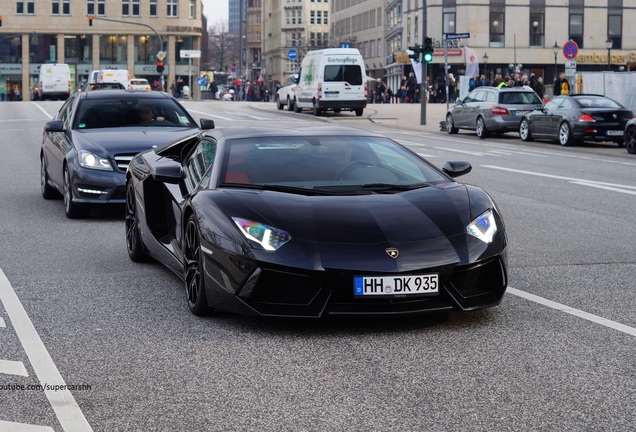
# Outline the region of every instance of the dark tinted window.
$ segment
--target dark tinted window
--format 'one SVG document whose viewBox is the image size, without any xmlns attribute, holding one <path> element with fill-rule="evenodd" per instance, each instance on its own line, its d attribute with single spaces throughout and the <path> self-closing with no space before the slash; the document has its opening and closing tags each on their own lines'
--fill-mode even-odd
<svg viewBox="0 0 636 432">
<path fill-rule="evenodd" d="M 500 103 L 505 104 L 542 104 L 542 102 L 535 92 L 500 92 Z"/>
<path fill-rule="evenodd" d="M 204 139 L 196 146 L 192 154 L 188 158 L 184 165 L 187 173 L 186 179 L 192 191 L 200 184 L 203 179 L 209 180 L 209 174 L 207 174 L 214 163 L 216 152 L 216 143 L 210 140 Z"/>
<path fill-rule="evenodd" d="M 362 72 L 360 65 L 331 65 L 325 66 L 324 75 L 324 82 L 347 82 L 352 85 L 362 85 L 363 81 Z"/>
</svg>

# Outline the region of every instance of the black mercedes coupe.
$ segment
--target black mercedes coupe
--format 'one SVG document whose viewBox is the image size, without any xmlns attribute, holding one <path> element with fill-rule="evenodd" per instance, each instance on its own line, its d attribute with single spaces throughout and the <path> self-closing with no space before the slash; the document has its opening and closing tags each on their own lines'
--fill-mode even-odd
<svg viewBox="0 0 636 432">
<path fill-rule="evenodd" d="M 441 170 L 394 140 L 368 131 L 339 127 L 315 127 L 298 129 L 224 128 L 206 131 L 136 155 L 126 172 L 126 238 L 129 257 L 138 263 L 154 257 L 183 279 L 189 308 L 195 315 L 205 315 L 217 309 L 255 316 L 320 317 L 330 315 L 391 315 L 474 310 L 499 305 L 508 284 L 506 234 L 501 212 L 488 194 L 478 187 L 460 183 L 452 179 L 472 170 L 467 162 L 447 162 Z"/>
<path fill-rule="evenodd" d="M 214 128 L 213 120 L 201 119 L 201 128 L 176 99 L 166 93 L 156 92 L 138 92 L 122 90 L 101 90 L 92 92 L 77 92 L 64 103 L 55 118 L 45 124 L 40 154 L 40 179 L 42 196 L 47 200 L 63 195 L 65 215 L 69 218 L 87 217 L 91 205 L 125 204 L 125 174 L 129 161 L 139 152 L 171 142 L 176 139 L 198 133 L 202 129 Z M 143 112 L 150 112 L 146 118 Z"/>
</svg>

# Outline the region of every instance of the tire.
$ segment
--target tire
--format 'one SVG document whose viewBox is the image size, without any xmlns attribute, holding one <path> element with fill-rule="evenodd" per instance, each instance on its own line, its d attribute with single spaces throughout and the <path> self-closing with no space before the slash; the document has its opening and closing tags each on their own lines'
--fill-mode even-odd
<svg viewBox="0 0 636 432">
<path fill-rule="evenodd" d="M 363 115 L 363 108 L 356 108 L 355 111 L 356 116 L 360 117 L 361 116 Z"/>
<path fill-rule="evenodd" d="M 287 105 L 288 111 L 294 111 L 295 109 L 294 105 L 295 105 L 288 97 L 287 100 Z"/>
<path fill-rule="evenodd" d="M 204 258 L 201 246 L 201 238 L 200 231 L 196 217 L 192 214 L 188 220 L 183 238 L 184 276 L 186 295 L 189 309 L 194 315 L 201 316 L 205 316 L 210 314 L 212 310 L 208 305 L 205 290 L 205 280 L 203 264 Z"/>
<path fill-rule="evenodd" d="M 454 128 L 454 123 L 453 118 L 451 114 L 446 115 L 446 131 L 450 134 L 457 134 L 459 129 L 455 127 Z"/>
<path fill-rule="evenodd" d="M 481 116 L 477 118 L 476 125 L 476 130 L 477 136 L 481 139 L 485 139 L 488 135 L 488 131 L 485 125 L 484 119 Z"/>
<path fill-rule="evenodd" d="M 131 260 L 135 262 L 144 262 L 148 261 L 150 257 L 145 250 L 139 229 L 139 224 L 136 205 L 136 200 L 133 182 L 129 180 L 126 187 L 126 208 L 125 221 L 126 239 L 128 254 Z"/>
<path fill-rule="evenodd" d="M 70 219 L 78 219 L 87 217 L 89 212 L 89 208 L 87 207 L 76 204 L 73 201 L 73 194 L 69 171 L 67 166 L 65 165 L 63 175 L 63 191 L 64 208 L 66 217 Z"/>
<path fill-rule="evenodd" d="M 559 143 L 563 146 L 569 146 L 573 144 L 573 140 L 571 130 L 569 125 L 567 122 L 563 122 L 559 127 L 558 137 Z"/>
<path fill-rule="evenodd" d="M 41 180 L 41 193 L 43 198 L 47 200 L 57 198 L 60 196 L 57 190 L 49 184 L 49 180 L 44 158 L 44 156 L 41 156 L 41 176 L 40 174 Z"/>
<path fill-rule="evenodd" d="M 624 146 L 628 152 L 628 153 L 632 154 L 636 154 L 636 127 L 631 127 L 625 132 Z"/>
<path fill-rule="evenodd" d="M 321 116 L 322 112 L 322 111 L 319 107 L 317 103 L 314 100 L 313 107 L 313 112 L 314 116 Z"/>
<path fill-rule="evenodd" d="M 520 123 L 519 131 L 519 135 L 523 142 L 524 141 L 532 141 L 533 139 L 530 131 L 529 124 L 528 120 L 525 118 L 523 118 Z"/>
<path fill-rule="evenodd" d="M 339 108 L 334 108 L 334 113 L 340 113 L 341 111 L 341 109 Z"/>
<path fill-rule="evenodd" d="M 278 110 L 282 110 L 284 107 L 284 106 L 281 102 L 279 97 L 277 94 L 276 99 L 276 105 Z"/>
<path fill-rule="evenodd" d="M 295 113 L 300 113 L 302 110 L 303 109 L 298 106 L 296 99 L 294 99 L 293 104 L 293 109 Z"/>
</svg>

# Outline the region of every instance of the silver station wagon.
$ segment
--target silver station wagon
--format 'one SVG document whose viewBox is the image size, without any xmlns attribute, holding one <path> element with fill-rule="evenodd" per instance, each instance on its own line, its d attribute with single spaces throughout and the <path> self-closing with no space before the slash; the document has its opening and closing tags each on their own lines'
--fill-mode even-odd
<svg viewBox="0 0 636 432">
<path fill-rule="evenodd" d="M 528 87 L 504 87 L 500 88 L 483 86 L 477 88 L 471 92 L 462 100 L 458 100 L 456 104 L 449 109 L 446 115 L 446 129 L 449 134 L 455 134 L 461 129 L 474 130 L 479 138 L 485 138 L 491 133 L 518 132 L 521 119 L 527 114 L 542 106 L 542 101 L 535 91 Z"/>
</svg>

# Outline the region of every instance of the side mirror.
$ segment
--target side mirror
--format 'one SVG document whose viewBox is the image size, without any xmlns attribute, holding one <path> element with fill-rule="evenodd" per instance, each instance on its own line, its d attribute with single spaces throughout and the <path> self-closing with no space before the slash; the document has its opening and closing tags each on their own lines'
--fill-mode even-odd
<svg viewBox="0 0 636 432">
<path fill-rule="evenodd" d="M 158 166 L 153 169 L 152 176 L 154 180 L 165 183 L 174 184 L 179 184 L 180 182 L 185 176 L 180 164 L 174 163 L 169 163 L 169 164 Z"/>
<path fill-rule="evenodd" d="M 61 120 L 51 120 L 45 124 L 45 126 L 44 130 L 47 132 L 64 132 L 64 122 Z"/>
<path fill-rule="evenodd" d="M 201 129 L 205 130 L 214 129 L 215 129 L 215 124 L 213 120 L 209 119 L 202 118 L 200 119 Z"/>
<path fill-rule="evenodd" d="M 463 100 L 458 98 L 456 101 L 457 106 L 458 105 L 462 105 L 463 104 Z"/>
<path fill-rule="evenodd" d="M 464 161 L 447 161 L 442 168 L 442 171 L 451 177 L 454 178 L 467 174 L 472 170 L 472 166 L 468 162 Z"/>
</svg>

